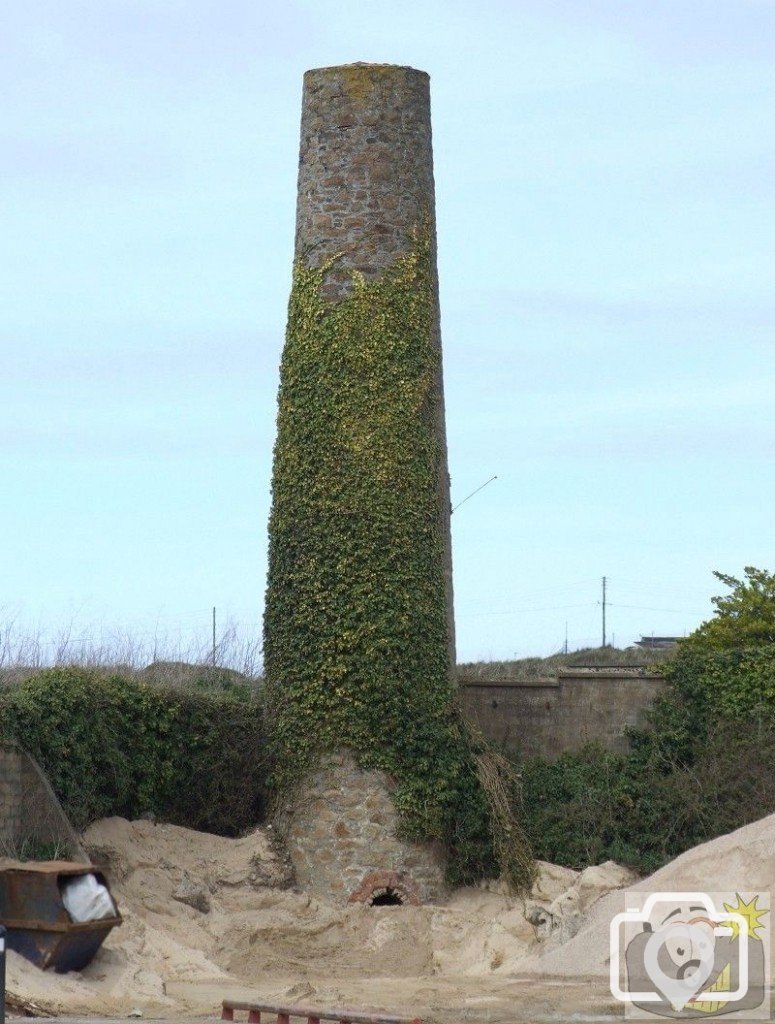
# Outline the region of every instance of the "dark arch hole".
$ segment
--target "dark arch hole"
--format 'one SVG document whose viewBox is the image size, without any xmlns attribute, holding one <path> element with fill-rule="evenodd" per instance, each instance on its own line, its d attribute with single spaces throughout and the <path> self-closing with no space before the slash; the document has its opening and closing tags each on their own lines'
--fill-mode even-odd
<svg viewBox="0 0 775 1024">
<path fill-rule="evenodd" d="M 398 893 L 392 888 L 388 888 L 371 898 L 370 903 L 371 906 L 403 906 L 404 901 Z"/>
</svg>

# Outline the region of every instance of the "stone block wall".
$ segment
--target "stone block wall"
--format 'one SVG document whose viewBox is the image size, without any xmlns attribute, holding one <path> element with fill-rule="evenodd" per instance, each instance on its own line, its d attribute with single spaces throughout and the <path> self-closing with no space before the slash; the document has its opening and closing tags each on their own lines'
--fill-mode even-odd
<svg viewBox="0 0 775 1024">
<path fill-rule="evenodd" d="M 20 835 L 22 823 L 22 785 L 21 752 L 14 747 L 0 747 L 0 855 L 11 856 L 16 849 L 18 836 Z"/>
<path fill-rule="evenodd" d="M 644 725 L 647 710 L 666 684 L 660 675 L 637 669 L 561 669 L 555 677 L 521 681 L 471 680 L 460 683 L 460 691 L 465 712 L 480 728 L 484 735 L 511 753 L 528 757 L 535 756 L 550 760 L 594 740 L 613 752 L 625 753 L 629 747 L 624 729 Z"/>
<path fill-rule="evenodd" d="M 77 836 L 39 765 L 29 754 L 12 744 L 0 745 L 0 855 L 14 857 L 20 854 L 24 845 L 32 843 L 36 846 L 58 847 L 61 857 L 85 863 L 89 860 Z"/>
</svg>

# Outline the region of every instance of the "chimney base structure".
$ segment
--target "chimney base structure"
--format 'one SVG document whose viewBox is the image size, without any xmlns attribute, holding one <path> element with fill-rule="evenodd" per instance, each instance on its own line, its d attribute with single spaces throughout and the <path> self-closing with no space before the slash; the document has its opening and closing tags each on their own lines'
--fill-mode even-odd
<svg viewBox="0 0 775 1024">
<path fill-rule="evenodd" d="M 283 837 L 294 868 L 297 883 L 301 889 L 338 902 L 357 902 L 375 906 L 395 904 L 419 905 L 438 901 L 447 892 L 444 880 L 445 856 L 439 843 L 409 843 L 397 838 L 397 815 L 393 802 L 391 781 L 385 772 L 360 769 L 348 751 L 323 756 L 316 772 L 301 783 L 299 790 L 278 820 L 278 827 Z"/>
</svg>

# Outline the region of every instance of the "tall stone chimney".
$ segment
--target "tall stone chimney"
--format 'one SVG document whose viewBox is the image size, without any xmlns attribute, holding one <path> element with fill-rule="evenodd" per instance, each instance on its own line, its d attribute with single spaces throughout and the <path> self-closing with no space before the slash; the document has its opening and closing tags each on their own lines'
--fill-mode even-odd
<svg viewBox="0 0 775 1024">
<path fill-rule="evenodd" d="M 430 243 L 433 316 L 430 338 L 439 358 L 432 413 L 436 423 L 436 514 L 440 530 L 439 571 L 445 593 L 447 676 L 451 681 L 455 655 L 449 515 L 449 485 L 441 371 L 435 229 L 435 209 L 428 74 L 406 66 L 356 64 L 308 71 L 304 76 L 295 246 L 296 264 L 315 269 L 330 263 L 322 283 L 323 296 L 334 306 L 352 293 L 354 271 L 372 283 L 417 245 L 418 232 L 424 232 Z M 396 837 L 397 817 L 391 796 L 395 781 L 382 770 L 363 770 L 350 749 L 329 751 L 284 808 L 280 821 L 300 886 L 334 898 L 378 902 L 420 902 L 437 899 L 443 891 L 444 854 L 437 843 L 407 843 Z M 273 563 L 270 543 L 270 575 L 266 632 L 267 670 L 270 684 L 282 689 L 286 680 L 270 678 L 288 670 L 274 669 L 279 613 L 272 612 Z M 410 697 L 405 714 L 413 714 Z"/>
<path fill-rule="evenodd" d="M 294 256 L 309 265 L 320 266 L 326 259 L 342 254 L 325 281 L 330 297 L 341 296 L 350 287 L 352 269 L 374 278 L 412 245 L 413 232 L 427 220 L 433 248 L 433 270 L 436 308 L 435 343 L 441 350 L 436 252 L 436 227 L 430 104 L 430 80 L 427 73 L 406 66 L 358 64 L 310 70 L 304 75 Z M 444 518 L 445 565 L 450 671 L 455 671 L 455 653 L 448 465 L 442 375 L 438 373 L 438 441 L 443 450 L 439 483 L 439 513 Z"/>
</svg>

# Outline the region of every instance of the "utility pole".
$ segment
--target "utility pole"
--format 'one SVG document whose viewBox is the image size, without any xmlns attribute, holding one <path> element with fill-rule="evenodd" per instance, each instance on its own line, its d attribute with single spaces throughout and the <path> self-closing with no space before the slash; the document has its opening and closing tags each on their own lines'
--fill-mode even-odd
<svg viewBox="0 0 775 1024">
<path fill-rule="evenodd" d="M 602 647 L 606 648 L 606 590 L 607 580 L 605 576 L 602 579 Z"/>
<path fill-rule="evenodd" d="M 212 610 L 212 664 L 214 671 L 216 667 L 216 607 L 214 606 Z"/>
<path fill-rule="evenodd" d="M 568 653 L 568 623 L 566 619 L 565 626 L 565 635 L 564 650 L 564 654 L 567 655 Z"/>
</svg>

